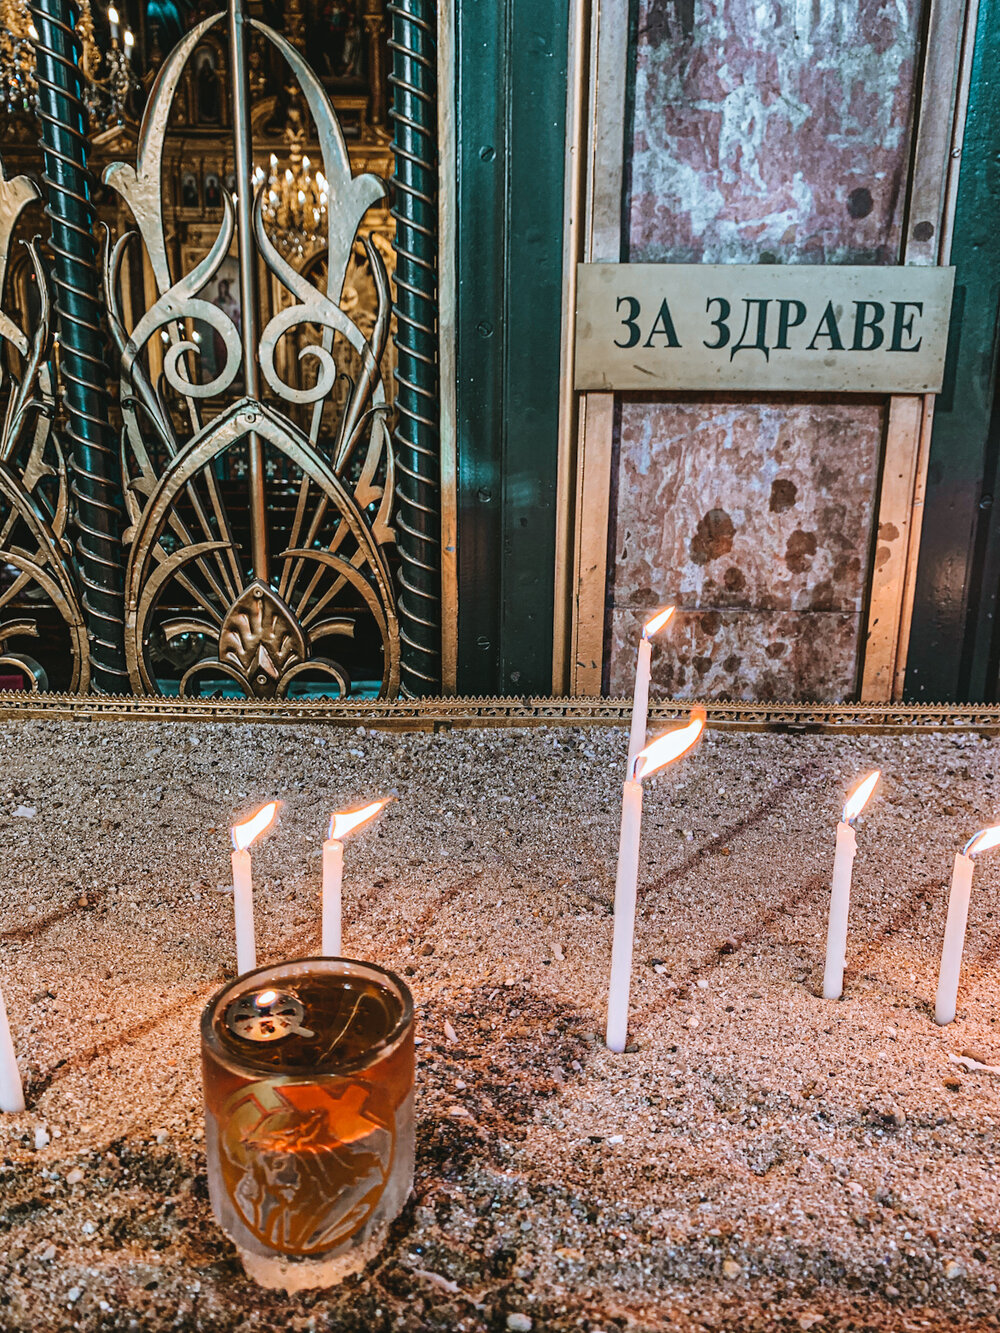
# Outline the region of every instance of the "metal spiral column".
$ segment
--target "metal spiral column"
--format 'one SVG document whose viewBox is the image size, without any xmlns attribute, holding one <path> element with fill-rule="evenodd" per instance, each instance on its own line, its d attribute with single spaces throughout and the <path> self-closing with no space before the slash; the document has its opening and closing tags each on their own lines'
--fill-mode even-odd
<svg viewBox="0 0 1000 1333">
<path fill-rule="evenodd" d="M 396 0 L 388 6 L 392 17 L 392 110 L 395 158 L 393 215 L 395 219 L 397 392 L 396 399 L 397 522 L 401 590 L 399 600 L 402 690 L 409 695 L 437 694 L 441 687 L 440 551 L 440 476 L 438 418 L 436 45 L 435 0 Z"/>
<path fill-rule="evenodd" d="M 91 197 L 92 183 L 86 164 L 85 114 L 80 96 L 79 43 L 74 27 L 78 12 L 71 0 L 36 0 L 31 9 L 37 33 L 37 77 L 46 191 L 60 351 L 60 367 L 68 433 L 72 444 L 72 489 L 75 500 L 77 570 L 83 590 L 83 607 L 90 643 L 92 684 L 101 692 L 117 693 L 129 690 L 123 645 L 123 565 L 120 539 L 121 503 L 118 468 L 108 416 L 108 399 L 95 238 L 96 217 Z"/>
</svg>

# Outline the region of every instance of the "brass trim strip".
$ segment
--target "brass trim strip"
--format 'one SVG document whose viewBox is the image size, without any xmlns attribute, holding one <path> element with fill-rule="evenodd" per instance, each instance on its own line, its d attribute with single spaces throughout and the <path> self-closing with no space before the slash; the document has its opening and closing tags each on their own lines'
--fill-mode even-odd
<svg viewBox="0 0 1000 1333">
<path fill-rule="evenodd" d="M 569 688 L 572 694 L 590 695 L 601 690 L 605 643 L 605 607 L 608 569 L 607 548 L 609 526 L 614 410 L 614 394 L 583 394 L 578 429 L 573 576 L 569 654 Z M 591 17 L 589 130 L 584 231 L 584 257 L 588 262 L 621 260 L 623 183 L 626 148 L 624 140 L 628 51 L 628 6 L 595 0 Z"/>
<path fill-rule="evenodd" d="M 630 698 L 433 698 L 361 701 L 216 699 L 170 699 L 153 696 L 66 695 L 3 691 L 0 695 L 0 723 L 35 719 L 81 721 L 267 722 L 293 724 L 311 723 L 398 731 L 551 726 L 629 726 L 632 705 Z M 952 704 L 930 705 L 866 704 L 829 705 L 774 703 L 711 702 L 704 704 L 710 728 L 801 733 L 859 734 L 966 731 L 1000 735 L 1000 705 Z M 652 726 L 686 717 L 693 705 L 687 701 L 655 701 L 649 711 Z"/>
<path fill-rule="evenodd" d="M 577 396 L 574 388 L 576 281 L 585 218 L 586 108 L 589 60 L 588 35 L 590 16 L 588 0 L 570 0 L 564 193 L 563 297 L 560 362 L 553 637 L 552 690 L 559 695 L 569 688 L 571 677 L 574 575 L 577 438 L 579 418 Z"/>
<path fill-rule="evenodd" d="M 441 684 L 443 694 L 453 695 L 457 687 L 458 643 L 457 509 L 456 272 L 457 219 L 457 190 L 455 64 L 455 19 L 453 3 L 447 0 L 438 6 L 437 35 L 437 98 L 439 165 L 438 196 L 438 286 L 440 521 L 441 528 L 440 573 Z"/>
</svg>

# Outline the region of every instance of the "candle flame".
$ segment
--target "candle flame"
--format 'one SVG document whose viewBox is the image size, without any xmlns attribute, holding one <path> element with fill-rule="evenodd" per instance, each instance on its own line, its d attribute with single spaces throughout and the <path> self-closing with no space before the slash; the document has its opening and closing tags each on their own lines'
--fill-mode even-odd
<svg viewBox="0 0 1000 1333">
<path fill-rule="evenodd" d="M 652 775 L 661 768 L 679 758 L 694 746 L 703 731 L 707 715 L 703 709 L 696 709 L 691 712 L 689 723 L 685 726 L 663 734 L 655 739 L 637 755 L 634 767 L 634 778 L 638 780 Z"/>
<path fill-rule="evenodd" d="M 332 816 L 329 827 L 329 839 L 339 841 L 374 818 L 393 798 L 387 797 L 366 805 L 343 811 L 337 812 Z"/>
<path fill-rule="evenodd" d="M 675 606 L 669 606 L 658 613 L 644 625 L 642 633 L 643 638 L 649 639 L 665 626 L 674 614 Z"/>
<path fill-rule="evenodd" d="M 233 845 L 236 851 L 244 851 L 254 842 L 256 838 L 268 828 L 275 818 L 280 804 L 274 801 L 269 803 L 243 823 L 233 826 L 231 832 Z"/>
<path fill-rule="evenodd" d="M 861 813 L 873 792 L 880 778 L 880 770 L 875 770 L 859 784 L 849 796 L 843 808 L 842 819 L 844 823 L 852 823 Z"/>
<path fill-rule="evenodd" d="M 277 998 L 277 992 L 272 989 L 261 992 L 255 999 L 255 1004 L 260 1008 L 265 1008 L 271 1005 Z"/>
<path fill-rule="evenodd" d="M 972 837 L 964 848 L 964 855 L 971 857 L 988 850 L 1000 844 L 1000 824 L 983 830 Z"/>
</svg>

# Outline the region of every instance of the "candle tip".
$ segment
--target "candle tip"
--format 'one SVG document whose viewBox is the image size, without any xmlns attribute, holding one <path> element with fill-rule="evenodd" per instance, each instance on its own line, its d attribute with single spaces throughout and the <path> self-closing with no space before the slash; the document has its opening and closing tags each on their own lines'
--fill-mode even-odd
<svg viewBox="0 0 1000 1333">
<path fill-rule="evenodd" d="M 698 740 L 704 728 L 707 716 L 703 707 L 692 709 L 688 723 L 684 726 L 665 733 L 656 738 L 637 755 L 633 770 L 633 780 L 640 780 L 653 774 L 661 768 L 685 754 Z"/>
<path fill-rule="evenodd" d="M 643 626 L 642 634 L 644 638 L 650 638 L 666 625 L 673 615 L 675 610 L 675 606 L 669 606 L 660 611 Z"/>
<path fill-rule="evenodd" d="M 969 857 L 973 857 L 1000 844 L 1000 824 L 981 830 L 970 839 L 963 850 L 963 854 Z"/>
<path fill-rule="evenodd" d="M 263 807 L 252 816 L 243 822 L 232 827 L 231 832 L 233 846 L 236 851 L 244 851 L 271 825 L 277 814 L 279 807 L 279 802 L 273 801 Z"/>
<path fill-rule="evenodd" d="M 876 769 L 861 782 L 856 787 L 849 796 L 843 808 L 842 822 L 850 824 L 859 817 L 873 792 L 880 778 L 880 770 Z"/>
<path fill-rule="evenodd" d="M 328 837 L 332 840 L 339 841 L 371 820 L 385 808 L 395 798 L 395 792 L 390 795 L 365 805 L 334 813 L 330 820 Z"/>
</svg>

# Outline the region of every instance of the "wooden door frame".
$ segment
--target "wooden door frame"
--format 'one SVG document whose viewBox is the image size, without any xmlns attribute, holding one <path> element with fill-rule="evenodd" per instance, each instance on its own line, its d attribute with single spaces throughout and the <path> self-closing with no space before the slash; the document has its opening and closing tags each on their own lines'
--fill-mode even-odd
<svg viewBox="0 0 1000 1333">
<path fill-rule="evenodd" d="M 576 262 L 620 262 L 623 248 L 626 107 L 629 49 L 629 8 L 611 0 L 591 0 L 588 16 L 578 0 L 576 22 L 588 41 L 587 86 L 575 94 L 587 113 L 566 118 L 577 137 L 567 147 L 567 182 L 584 174 L 567 206 L 567 218 L 581 215 L 567 246 L 563 324 L 563 394 L 560 419 L 559 513 L 564 515 L 557 552 L 553 692 L 581 696 L 601 693 L 606 637 L 606 610 L 615 395 L 572 392 Z M 901 698 L 910 630 L 934 396 L 896 395 L 888 397 L 872 554 L 859 658 L 859 696 L 864 701 L 889 701 Z M 979 0 L 928 0 L 908 191 L 902 263 L 947 265 Z"/>
</svg>

